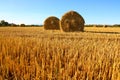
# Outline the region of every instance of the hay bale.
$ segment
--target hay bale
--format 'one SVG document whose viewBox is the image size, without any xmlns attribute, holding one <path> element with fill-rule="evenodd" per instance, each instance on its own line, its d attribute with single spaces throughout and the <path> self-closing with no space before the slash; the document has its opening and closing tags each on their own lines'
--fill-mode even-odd
<svg viewBox="0 0 120 80">
<path fill-rule="evenodd" d="M 108 27 L 106 26 L 108 25 L 103 25 L 104 28 Z"/>
<path fill-rule="evenodd" d="M 51 16 L 47 18 L 44 22 L 44 29 L 47 30 L 60 30 L 59 21 L 60 21 L 57 17 L 53 16 Z"/>
<path fill-rule="evenodd" d="M 84 26 L 85 22 L 82 16 L 78 13 L 74 11 L 70 11 L 66 13 L 62 16 L 60 24 L 60 29 L 61 27 L 62 31 L 67 32 L 80 31 L 84 31 Z"/>
<path fill-rule="evenodd" d="M 96 27 L 95 23 L 93 26 L 94 27 Z"/>
</svg>

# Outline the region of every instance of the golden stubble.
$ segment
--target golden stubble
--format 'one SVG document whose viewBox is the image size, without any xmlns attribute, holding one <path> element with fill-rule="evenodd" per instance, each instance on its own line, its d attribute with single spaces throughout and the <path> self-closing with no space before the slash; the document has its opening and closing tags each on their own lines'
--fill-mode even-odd
<svg viewBox="0 0 120 80">
<path fill-rule="evenodd" d="M 105 31 L 108 32 L 112 32 L 117 29 L 115 28 L 107 28 L 109 29 L 99 28 L 92 28 L 94 29 L 89 28 L 85 28 L 85 32 L 70 32 L 68 33 L 62 32 L 55 30 L 50 31 L 46 31 L 45 32 L 43 28 L 35 27 L 30 27 L 32 28 L 26 27 L 27 28 L 21 27 L 9 27 L 5 28 L 0 28 L 0 79 L 2 80 L 6 79 L 17 80 L 24 80 L 22 79 L 29 80 L 50 80 L 54 79 L 63 80 L 111 80 L 119 80 L 120 78 L 120 35 L 118 31 L 117 34 L 111 33 L 105 33 Z M 101 33 L 102 29 L 103 29 L 104 33 Z M 98 32 L 96 34 L 95 31 L 97 31 Z M 98 33 L 99 30 L 100 33 Z"/>
</svg>

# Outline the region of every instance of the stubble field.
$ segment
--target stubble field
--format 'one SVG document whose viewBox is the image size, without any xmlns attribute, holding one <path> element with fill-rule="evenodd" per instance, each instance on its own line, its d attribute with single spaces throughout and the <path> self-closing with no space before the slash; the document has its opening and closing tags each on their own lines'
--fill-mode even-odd
<svg viewBox="0 0 120 80">
<path fill-rule="evenodd" d="M 13 80 L 120 80 L 120 28 L 111 28 L 107 27 L 107 28 L 85 27 L 85 32 L 66 32 L 68 33 L 57 31 L 46 31 L 39 27 L 1 27 L 0 30 L 0 80 L 6 80 L 4 79 Z"/>
</svg>

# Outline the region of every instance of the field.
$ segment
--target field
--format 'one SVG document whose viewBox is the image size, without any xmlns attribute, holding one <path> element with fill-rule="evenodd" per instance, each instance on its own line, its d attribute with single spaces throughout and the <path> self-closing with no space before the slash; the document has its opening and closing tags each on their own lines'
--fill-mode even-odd
<svg viewBox="0 0 120 80">
<path fill-rule="evenodd" d="M 39 27 L 1 27 L 0 30 L 0 80 L 120 80 L 120 28 L 111 28 L 107 27 L 107 28 L 85 27 L 85 32 L 66 32 L 68 33 L 57 31 L 46 31 Z"/>
</svg>

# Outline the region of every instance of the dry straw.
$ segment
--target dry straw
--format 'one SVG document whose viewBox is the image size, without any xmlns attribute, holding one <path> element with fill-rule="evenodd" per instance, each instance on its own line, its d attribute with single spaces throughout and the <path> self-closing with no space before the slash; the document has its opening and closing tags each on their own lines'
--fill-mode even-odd
<svg viewBox="0 0 120 80">
<path fill-rule="evenodd" d="M 66 13 L 62 16 L 60 24 L 60 27 L 62 31 L 67 32 L 80 31 L 84 31 L 84 26 L 85 22 L 82 16 L 78 13 L 74 11 L 70 11 Z"/>
<path fill-rule="evenodd" d="M 53 16 L 51 16 L 47 18 L 44 22 L 44 29 L 47 30 L 59 30 L 60 29 L 59 22 L 60 21 L 57 17 Z"/>
</svg>

